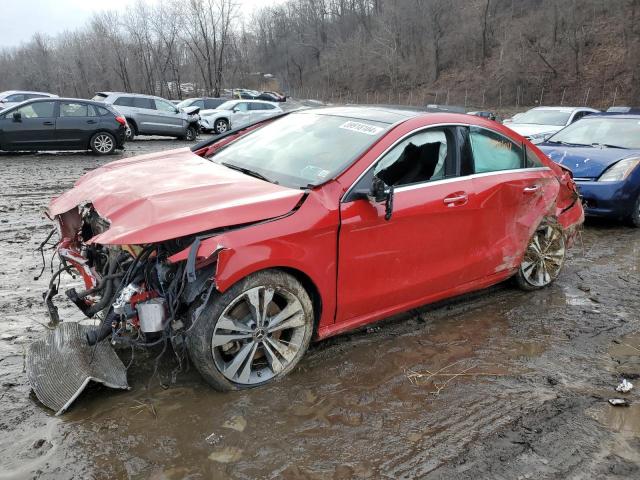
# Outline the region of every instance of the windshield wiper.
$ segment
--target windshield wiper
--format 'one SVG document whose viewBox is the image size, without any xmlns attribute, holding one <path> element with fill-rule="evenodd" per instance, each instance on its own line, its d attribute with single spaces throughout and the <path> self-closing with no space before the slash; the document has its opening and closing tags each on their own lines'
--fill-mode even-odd
<svg viewBox="0 0 640 480">
<path fill-rule="evenodd" d="M 262 180 L 271 183 L 278 184 L 278 182 L 274 180 L 268 178 L 258 172 L 226 162 L 221 162 L 222 165 L 234 170 L 239 171 L 245 174 Z"/>
<path fill-rule="evenodd" d="M 592 143 L 591 146 L 598 147 L 614 148 L 619 149 L 627 149 L 627 147 L 602 143 Z"/>
<path fill-rule="evenodd" d="M 561 141 L 547 140 L 546 143 L 557 144 L 559 144 L 567 146 L 590 146 L 586 144 L 574 143 L 563 141 Z"/>
</svg>

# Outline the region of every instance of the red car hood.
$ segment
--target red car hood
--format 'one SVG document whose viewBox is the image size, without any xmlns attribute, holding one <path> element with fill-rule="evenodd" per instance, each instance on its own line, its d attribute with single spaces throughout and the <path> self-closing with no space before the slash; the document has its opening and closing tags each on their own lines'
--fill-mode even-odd
<svg viewBox="0 0 640 480">
<path fill-rule="evenodd" d="M 194 154 L 188 148 L 139 156 L 112 162 L 90 172 L 79 179 L 73 188 L 51 202 L 48 212 L 51 217 L 65 213 L 84 203 L 91 202 L 98 214 L 110 222 L 110 229 L 92 238 L 92 242 L 104 244 L 142 244 L 162 241 L 217 228 L 254 222 L 285 215 L 295 207 L 305 193 L 300 190 L 276 185 L 211 162 Z"/>
</svg>

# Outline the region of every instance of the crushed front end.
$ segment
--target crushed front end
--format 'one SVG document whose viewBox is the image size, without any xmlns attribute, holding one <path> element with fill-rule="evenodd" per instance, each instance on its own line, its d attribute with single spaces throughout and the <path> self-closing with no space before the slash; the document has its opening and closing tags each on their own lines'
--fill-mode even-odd
<svg viewBox="0 0 640 480">
<path fill-rule="evenodd" d="M 181 366 L 185 357 L 184 336 L 199 310 L 197 306 L 207 300 L 213 288 L 213 270 L 215 262 L 195 265 L 195 257 L 174 264 L 168 260 L 170 256 L 187 248 L 197 240 L 195 236 L 155 243 L 139 245 L 104 245 L 92 242 L 92 238 L 110 228 L 109 221 L 101 217 L 91 204 L 87 203 L 54 217 L 59 235 L 55 248 L 56 254 L 52 262 L 57 264 L 44 297 L 50 318 L 50 330 L 45 338 L 31 345 L 27 365 L 29 379 L 38 398 L 46 405 L 62 414 L 91 380 L 116 388 L 127 388 L 126 369 L 111 347 L 144 348 L 161 345 L 163 354 L 170 342 Z M 80 325 L 75 322 L 61 322 L 54 300 L 64 274 L 78 275 L 83 281 L 83 289 L 69 288 L 64 293 L 87 318 L 97 320 L 93 326 Z"/>
</svg>

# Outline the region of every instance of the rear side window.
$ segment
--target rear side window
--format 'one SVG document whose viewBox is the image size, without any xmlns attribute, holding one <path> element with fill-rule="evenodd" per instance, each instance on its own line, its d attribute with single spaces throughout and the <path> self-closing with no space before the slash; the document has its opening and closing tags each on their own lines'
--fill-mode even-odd
<svg viewBox="0 0 640 480">
<path fill-rule="evenodd" d="M 156 110 L 155 104 L 153 99 L 146 98 L 134 97 L 133 100 L 133 106 L 137 108 Z"/>
<path fill-rule="evenodd" d="M 526 150 L 525 167 L 528 168 L 542 167 L 544 166 L 542 162 L 538 156 L 529 148 L 527 146 Z"/>
<path fill-rule="evenodd" d="M 101 116 L 105 116 L 111 114 L 112 112 L 106 108 L 102 107 L 94 106 L 95 109 L 97 109 L 98 115 Z"/>
<path fill-rule="evenodd" d="M 475 173 L 482 173 L 522 168 L 524 152 L 520 145 L 504 136 L 493 131 L 471 126 L 469 135 L 474 159 L 474 169 Z"/>
<path fill-rule="evenodd" d="M 25 95 L 23 94 L 14 94 L 9 96 L 4 99 L 8 102 L 21 102 L 25 100 Z"/>
<path fill-rule="evenodd" d="M 258 111 L 265 110 L 267 109 L 265 105 L 266 104 L 253 103 L 248 106 L 250 106 L 250 110 L 254 111 Z"/>
<path fill-rule="evenodd" d="M 132 107 L 133 105 L 133 97 L 132 97 L 122 96 L 124 97 L 120 97 L 115 100 L 114 105 L 121 106 L 125 106 Z"/>
<path fill-rule="evenodd" d="M 88 109 L 88 105 L 86 104 L 66 102 L 60 102 L 60 110 L 59 117 L 85 117 L 89 116 Z"/>
<path fill-rule="evenodd" d="M 204 107 L 207 109 L 215 109 L 223 103 L 224 103 L 224 100 L 208 99 L 207 98 L 204 102 Z"/>
</svg>

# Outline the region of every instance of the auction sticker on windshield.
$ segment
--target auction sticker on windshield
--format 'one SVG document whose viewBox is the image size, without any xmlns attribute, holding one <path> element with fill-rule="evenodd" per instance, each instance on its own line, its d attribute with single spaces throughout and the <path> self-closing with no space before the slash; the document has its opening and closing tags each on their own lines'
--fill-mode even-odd
<svg viewBox="0 0 640 480">
<path fill-rule="evenodd" d="M 350 130 L 369 135 L 376 135 L 382 131 L 383 131 L 383 128 L 376 126 L 358 122 L 352 121 L 348 121 L 338 127 L 340 128 Z"/>
</svg>

